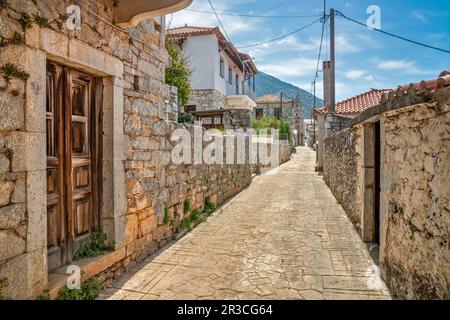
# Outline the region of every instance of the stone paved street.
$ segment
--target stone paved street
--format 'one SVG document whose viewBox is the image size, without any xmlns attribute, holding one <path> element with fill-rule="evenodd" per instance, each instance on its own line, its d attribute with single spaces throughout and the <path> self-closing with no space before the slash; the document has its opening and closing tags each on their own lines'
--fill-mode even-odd
<svg viewBox="0 0 450 320">
<path fill-rule="evenodd" d="M 336 201 L 320 176 L 314 172 L 315 152 L 303 146 L 292 156 L 292 160 L 282 166 L 272 174 L 256 177 L 251 186 L 218 210 L 207 222 L 202 224 L 173 245 L 142 262 L 101 294 L 99 299 L 386 299 L 391 298 L 385 285 L 373 271 L 373 263 L 366 249 L 345 213 Z"/>
</svg>

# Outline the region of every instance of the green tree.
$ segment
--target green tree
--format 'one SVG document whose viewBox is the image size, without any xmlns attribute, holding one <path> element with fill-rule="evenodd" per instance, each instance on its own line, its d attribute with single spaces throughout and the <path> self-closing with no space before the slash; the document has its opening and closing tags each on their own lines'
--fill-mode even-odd
<svg viewBox="0 0 450 320">
<path fill-rule="evenodd" d="M 252 127 L 258 134 L 260 129 L 268 129 L 269 133 L 271 128 L 279 130 L 279 135 L 280 139 L 287 139 L 292 144 L 293 132 L 290 122 L 286 120 L 278 120 L 277 118 L 268 116 L 264 116 L 260 118 L 252 118 Z"/>
<path fill-rule="evenodd" d="M 188 67 L 185 59 L 183 56 L 182 52 L 176 44 L 172 41 L 168 40 L 166 43 L 166 47 L 170 56 L 172 59 L 172 64 L 168 69 L 167 67 L 165 73 L 166 79 L 166 83 L 170 85 L 174 86 L 178 88 L 178 94 L 180 101 L 181 105 L 184 106 L 188 103 L 191 90 L 190 79 L 191 71 Z"/>
</svg>

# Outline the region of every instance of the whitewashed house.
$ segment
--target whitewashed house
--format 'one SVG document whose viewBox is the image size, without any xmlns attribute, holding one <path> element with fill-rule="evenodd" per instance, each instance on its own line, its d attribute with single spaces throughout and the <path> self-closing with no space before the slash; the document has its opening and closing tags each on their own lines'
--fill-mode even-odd
<svg viewBox="0 0 450 320">
<path fill-rule="evenodd" d="M 252 110 L 256 107 L 255 98 L 255 75 L 259 72 L 250 56 L 239 52 L 232 43 L 228 42 L 218 27 L 213 28 L 185 26 L 168 30 L 167 36 L 177 42 L 188 62 L 189 67 L 192 71 L 191 80 L 192 91 L 189 104 L 185 108 L 185 112 L 192 112 L 198 115 L 203 113 L 210 114 L 214 111 L 230 109 L 244 110 Z"/>
</svg>

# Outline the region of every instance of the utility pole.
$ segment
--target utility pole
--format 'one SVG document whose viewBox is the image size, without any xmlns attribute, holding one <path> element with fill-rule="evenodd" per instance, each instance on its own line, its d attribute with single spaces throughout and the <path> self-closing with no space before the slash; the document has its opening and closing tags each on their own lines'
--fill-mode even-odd
<svg viewBox="0 0 450 320">
<path fill-rule="evenodd" d="M 316 108 L 316 81 L 314 81 L 313 84 L 313 98 L 314 102 L 313 107 L 313 115 L 312 119 L 313 123 L 313 145 L 315 145 L 316 141 L 315 124 L 315 120 L 314 111 Z"/>
<path fill-rule="evenodd" d="M 335 112 L 335 13 L 334 9 L 330 9 L 330 49 L 331 71 L 331 91 L 330 112 L 333 113 Z"/>
<path fill-rule="evenodd" d="M 283 103 L 283 92 L 280 92 L 280 112 L 279 117 L 281 118 Z"/>
</svg>

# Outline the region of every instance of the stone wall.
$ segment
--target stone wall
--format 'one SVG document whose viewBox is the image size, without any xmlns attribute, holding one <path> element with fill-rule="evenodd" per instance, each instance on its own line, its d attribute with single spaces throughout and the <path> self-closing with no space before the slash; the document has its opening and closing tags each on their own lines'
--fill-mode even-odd
<svg viewBox="0 0 450 320">
<path fill-rule="evenodd" d="M 200 89 L 196 90 L 191 90 L 190 98 L 188 105 L 196 105 L 196 111 L 203 111 L 216 110 L 225 108 L 226 104 L 226 96 L 218 91 L 214 89 Z"/>
<path fill-rule="evenodd" d="M 238 129 L 247 129 L 251 127 L 251 111 L 246 109 L 225 109 L 223 113 L 223 120 L 224 128 L 227 129 L 237 130 Z"/>
<path fill-rule="evenodd" d="M 101 281 L 107 281 L 129 269 L 139 259 L 153 252 L 171 239 L 178 222 L 185 216 L 181 208 L 184 199 L 190 199 L 193 208 L 201 209 L 206 198 L 219 204 L 240 191 L 251 182 L 251 165 L 228 166 L 218 165 L 172 165 L 169 161 L 173 143 L 170 139 L 172 132 L 181 125 L 166 120 L 175 119 L 175 95 L 165 83 L 164 70 L 169 64 L 169 57 L 165 49 L 164 28 L 151 18 L 130 29 L 121 30 L 113 26 L 113 6 L 111 1 L 81 0 L 82 30 L 69 31 L 66 26 L 66 9 L 73 1 L 49 0 L 43 1 L 13 0 L 7 8 L 0 8 L 0 34 L 3 40 L 0 50 L 0 67 L 11 62 L 21 73 L 14 73 L 8 85 L 3 71 L 0 76 L 0 278 L 8 277 L 9 285 L 6 295 L 16 298 L 29 298 L 41 293 L 49 284 L 47 265 L 46 122 L 46 59 L 52 60 L 81 70 L 103 79 L 102 139 L 103 197 L 101 201 L 101 225 L 109 240 L 116 242 L 116 251 L 106 257 L 114 260 L 100 263 L 98 269 L 86 273 L 92 275 L 101 274 Z M 24 29 L 20 22 L 23 13 L 31 18 L 31 26 Z M 170 218 L 170 223 L 162 224 L 166 208 Z M 24 43 L 12 40 L 15 33 L 24 39 Z M 224 98 L 212 93 L 211 99 L 224 102 Z M 41 25 L 33 22 L 34 16 L 40 16 Z"/>
<path fill-rule="evenodd" d="M 398 92 L 373 110 L 368 109 L 366 118 L 361 116 L 362 122 L 352 123 L 352 127 L 333 134 L 326 138 L 324 148 L 324 179 L 355 225 L 361 231 L 363 239 L 369 238 L 373 230 L 374 198 L 373 121 L 380 121 L 381 132 L 380 223 L 380 262 L 381 274 L 390 288 L 394 296 L 409 299 L 450 299 L 450 239 L 449 235 L 450 217 L 450 88 L 443 88 L 434 93 L 408 93 L 403 97 Z M 420 103 L 411 105 L 410 101 L 421 101 Z"/>
<path fill-rule="evenodd" d="M 325 138 L 324 149 L 323 176 L 324 180 L 329 187 L 333 194 L 346 212 L 358 231 L 361 231 L 361 200 L 359 182 L 360 155 L 358 151 L 357 145 L 361 136 L 359 131 L 355 128 L 348 128 Z"/>
<path fill-rule="evenodd" d="M 382 186 L 382 195 L 384 199 L 386 226 L 383 254 L 380 258 L 387 283 L 395 295 L 411 299 L 450 299 L 450 161 L 450 90 L 446 89 L 439 98 L 434 101 L 387 112 L 383 115 L 384 131 L 384 148 Z"/>
</svg>

